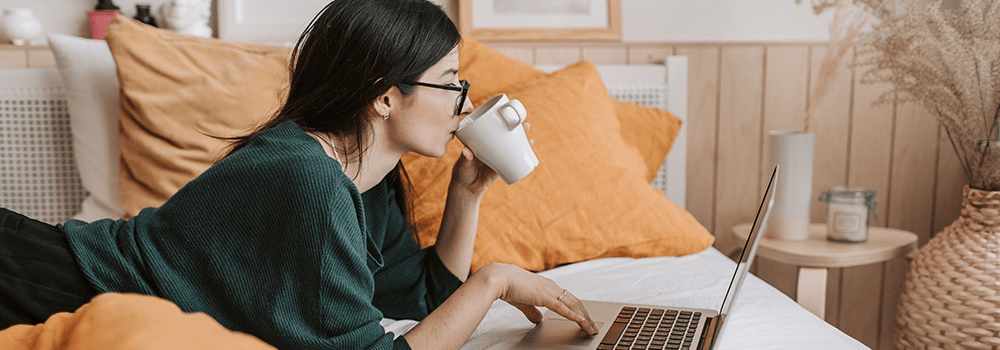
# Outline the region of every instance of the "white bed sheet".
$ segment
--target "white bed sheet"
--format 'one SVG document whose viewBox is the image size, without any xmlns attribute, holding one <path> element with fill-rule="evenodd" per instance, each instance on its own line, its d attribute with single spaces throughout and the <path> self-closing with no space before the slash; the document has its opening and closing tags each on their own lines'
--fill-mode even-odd
<svg viewBox="0 0 1000 350">
<path fill-rule="evenodd" d="M 633 258 L 607 258 L 567 265 L 539 273 L 554 280 L 582 299 L 684 306 L 718 309 L 737 265 L 713 247 L 701 252 L 681 257 Z M 807 311 L 781 292 L 755 276 L 749 274 L 733 307 L 726 327 L 718 340 L 717 349 L 868 349 L 864 345 Z M 516 309 L 505 302 L 496 301 L 482 322 L 462 349 L 510 349 L 535 326 Z M 417 321 L 384 319 L 382 323 L 387 330 L 401 335 L 416 325 Z"/>
</svg>

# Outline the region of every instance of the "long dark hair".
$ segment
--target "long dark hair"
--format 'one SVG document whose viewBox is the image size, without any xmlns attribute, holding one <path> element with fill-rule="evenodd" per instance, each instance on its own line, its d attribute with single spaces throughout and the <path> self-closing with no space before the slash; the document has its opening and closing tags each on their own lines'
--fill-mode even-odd
<svg viewBox="0 0 1000 350">
<path fill-rule="evenodd" d="M 439 6 L 426 0 L 333 0 L 311 22 L 299 38 L 292 52 L 289 69 L 290 81 L 286 102 L 273 118 L 248 135 L 235 138 L 227 155 L 232 154 L 248 144 L 256 133 L 276 126 L 286 121 L 294 121 L 303 131 L 329 133 L 341 138 L 348 137 L 355 139 L 354 145 L 342 145 L 345 156 L 362 162 L 362 156 L 370 141 L 371 127 L 370 118 L 377 114 L 372 107 L 373 102 L 395 85 L 405 96 L 413 93 L 413 86 L 401 83 L 405 81 L 416 81 L 429 68 L 438 62 L 460 43 L 461 37 L 456 27 Z M 396 200 L 412 227 L 408 177 L 400 161 L 387 178 L 388 182 L 396 191 Z"/>
</svg>

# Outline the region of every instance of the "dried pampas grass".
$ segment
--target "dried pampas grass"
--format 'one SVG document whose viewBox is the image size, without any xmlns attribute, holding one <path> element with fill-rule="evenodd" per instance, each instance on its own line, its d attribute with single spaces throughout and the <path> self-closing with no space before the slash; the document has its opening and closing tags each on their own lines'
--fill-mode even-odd
<svg viewBox="0 0 1000 350">
<path fill-rule="evenodd" d="M 852 8 L 853 0 L 813 0 L 812 6 L 816 15 L 831 7 L 835 8 L 834 17 L 830 26 L 830 39 L 819 69 L 815 86 L 810 95 L 810 104 L 805 116 L 803 131 L 808 132 L 811 119 L 828 92 L 830 83 L 837 77 L 842 59 L 853 45 L 856 38 L 868 19 L 868 15 Z M 796 0 L 797 4 L 802 0 Z"/>
<path fill-rule="evenodd" d="M 1000 114 L 1000 1 L 960 0 L 956 9 L 942 9 L 943 2 L 939 0 L 923 6 L 912 0 L 855 0 L 855 4 L 876 19 L 869 32 L 862 32 L 858 37 L 858 59 L 855 68 L 864 68 L 860 79 L 861 83 L 889 83 L 894 88 L 878 97 L 875 103 L 914 102 L 928 109 L 945 129 L 966 174 L 971 188 L 989 191 L 1000 191 L 1000 136 L 997 131 Z M 821 11 L 837 5 L 836 0 L 812 0 L 814 9 Z"/>
</svg>

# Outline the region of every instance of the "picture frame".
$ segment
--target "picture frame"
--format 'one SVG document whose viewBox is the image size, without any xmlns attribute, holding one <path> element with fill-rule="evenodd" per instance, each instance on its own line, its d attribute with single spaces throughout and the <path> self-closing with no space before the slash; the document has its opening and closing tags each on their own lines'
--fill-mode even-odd
<svg viewBox="0 0 1000 350">
<path fill-rule="evenodd" d="M 621 8 L 620 0 L 458 0 L 458 10 L 459 28 L 463 35 L 482 41 L 620 41 L 622 37 Z"/>
</svg>

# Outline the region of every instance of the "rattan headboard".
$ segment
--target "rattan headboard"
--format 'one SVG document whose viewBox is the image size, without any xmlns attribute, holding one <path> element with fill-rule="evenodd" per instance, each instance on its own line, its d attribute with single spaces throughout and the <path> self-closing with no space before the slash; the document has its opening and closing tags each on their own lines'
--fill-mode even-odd
<svg viewBox="0 0 1000 350">
<path fill-rule="evenodd" d="M 67 220 L 79 211 L 86 193 L 82 185 L 73 154 L 72 137 L 65 89 L 58 71 L 54 69 L 9 69 L 1 71 L 4 79 L 0 79 L 0 207 L 8 208 L 49 223 L 58 223 Z"/>
</svg>

